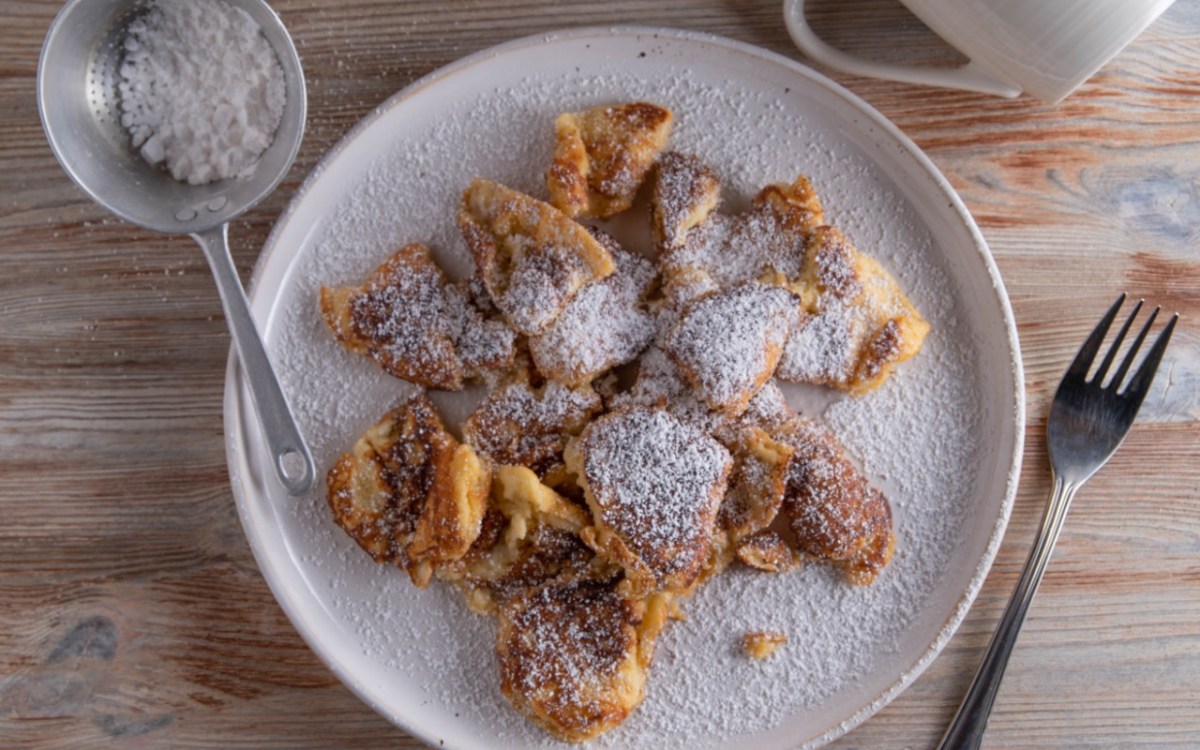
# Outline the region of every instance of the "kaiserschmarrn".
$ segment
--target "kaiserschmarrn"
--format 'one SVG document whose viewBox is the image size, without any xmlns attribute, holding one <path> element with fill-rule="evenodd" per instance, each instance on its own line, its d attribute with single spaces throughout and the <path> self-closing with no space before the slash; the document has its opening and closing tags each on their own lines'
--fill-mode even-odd
<svg viewBox="0 0 1200 750">
<path fill-rule="evenodd" d="M 327 499 L 335 522 L 378 563 L 398 566 L 421 588 L 435 578 L 459 590 L 471 609 L 496 621 L 495 656 L 501 691 L 513 708 L 558 739 L 579 743 L 624 723 L 646 694 L 657 637 L 700 585 L 734 565 L 778 577 L 805 565 L 828 565 L 847 584 L 868 585 L 884 573 L 897 544 L 891 506 L 829 427 L 789 406 L 790 381 L 867 397 L 919 351 L 930 327 L 887 268 L 830 224 L 813 184 L 803 175 L 759 189 L 742 212 L 723 213 L 723 183 L 701 155 L 665 150 L 676 114 L 657 104 L 631 101 L 561 115 L 546 132 L 554 161 L 546 169 L 546 195 L 531 196 L 481 176 L 465 187 L 454 221 L 475 267 L 469 278 L 451 282 L 424 244 L 404 244 L 359 284 L 321 288 L 318 307 L 335 340 L 413 386 L 328 470 Z M 482 385 L 471 415 L 448 430 L 424 389 L 455 390 Z M 785 632 L 749 631 L 740 644 L 748 658 L 763 659 L 789 641 Z M 644 226 L 644 238 L 624 245 L 604 228 L 579 222 L 620 215 Z"/>
</svg>

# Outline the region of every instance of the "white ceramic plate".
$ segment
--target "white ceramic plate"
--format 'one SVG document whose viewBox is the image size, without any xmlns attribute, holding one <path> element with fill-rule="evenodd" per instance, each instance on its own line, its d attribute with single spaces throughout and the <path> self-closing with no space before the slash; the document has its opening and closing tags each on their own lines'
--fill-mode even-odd
<svg viewBox="0 0 1200 750">
<path fill-rule="evenodd" d="M 726 208 L 736 210 L 762 185 L 807 174 L 822 196 L 829 220 L 893 271 L 934 327 L 923 351 L 879 391 L 857 400 L 814 389 L 790 389 L 792 403 L 832 424 L 856 459 L 892 499 L 899 542 L 897 557 L 873 587 L 853 588 L 819 565 L 779 577 L 731 569 L 704 587 L 686 606 L 688 620 L 671 625 L 661 638 L 645 702 L 625 724 L 593 744 L 603 747 L 784 748 L 820 745 L 859 723 L 903 690 L 936 655 L 966 613 L 999 544 L 1015 492 L 1023 435 L 1023 387 L 1015 327 L 1000 278 L 976 226 L 945 179 L 905 136 L 861 100 L 794 61 L 745 44 L 694 33 L 630 28 L 578 30 L 516 41 L 473 55 L 409 86 L 364 120 L 314 170 L 277 224 L 254 272 L 252 307 L 321 472 L 394 402 L 405 386 L 335 345 L 316 312 L 318 285 L 357 282 L 403 242 L 429 243 L 451 275 L 465 275 L 469 261 L 453 222 L 459 194 L 473 176 L 482 175 L 543 196 L 555 113 L 639 98 L 668 105 L 678 118 L 671 145 L 703 156 L 725 180 Z M 346 685 L 387 718 L 434 745 L 462 748 L 555 747 L 545 735 L 509 709 L 498 690 L 490 619 L 470 614 L 449 586 L 414 589 L 400 570 L 373 564 L 332 522 L 321 492 L 291 499 L 275 484 L 235 361 L 230 360 L 225 400 L 228 458 L 241 519 L 263 574 L 299 632 Z M 737 654 L 741 633 L 766 629 L 785 631 L 790 642 L 770 660 L 755 663 Z M 448 422 L 458 422 L 468 400 L 442 400 Z"/>
</svg>

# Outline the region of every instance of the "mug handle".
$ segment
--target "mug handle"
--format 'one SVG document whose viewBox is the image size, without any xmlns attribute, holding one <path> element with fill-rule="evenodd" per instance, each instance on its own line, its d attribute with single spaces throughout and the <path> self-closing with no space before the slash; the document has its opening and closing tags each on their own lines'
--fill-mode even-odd
<svg viewBox="0 0 1200 750">
<path fill-rule="evenodd" d="M 984 71 L 973 60 L 957 68 L 933 68 L 878 62 L 850 55 L 824 42 L 810 27 L 805 16 L 805 0 L 784 0 L 784 19 L 789 34 L 799 49 L 810 58 L 829 66 L 853 74 L 902 82 L 965 90 L 1011 98 L 1021 95 L 1021 89 L 1003 81 Z"/>
</svg>

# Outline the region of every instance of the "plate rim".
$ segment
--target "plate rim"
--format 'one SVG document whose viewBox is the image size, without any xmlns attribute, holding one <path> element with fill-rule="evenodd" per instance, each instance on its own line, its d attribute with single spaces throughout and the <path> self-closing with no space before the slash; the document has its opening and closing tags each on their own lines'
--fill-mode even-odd
<svg viewBox="0 0 1200 750">
<path fill-rule="evenodd" d="M 894 123 L 855 93 L 800 61 L 758 45 L 709 32 L 643 25 L 589 25 L 526 35 L 483 48 L 433 70 L 395 92 L 365 115 L 316 161 L 276 219 L 253 267 L 246 294 L 253 310 L 264 269 L 276 251 L 279 235 L 325 170 L 358 136 L 390 111 L 430 86 L 487 60 L 518 49 L 583 38 L 649 38 L 719 46 L 777 64 L 831 92 L 901 144 L 931 180 L 968 231 L 975 253 L 985 266 L 1002 315 L 1008 349 L 1013 400 L 1012 407 L 1013 440 L 1003 498 L 987 544 L 967 586 L 935 638 L 893 684 L 841 722 L 820 735 L 792 746 L 797 750 L 815 750 L 852 731 L 904 692 L 933 662 L 966 619 L 999 551 L 1016 499 L 1024 451 L 1026 416 L 1026 397 L 1023 363 L 1014 313 L 998 267 L 983 235 L 955 189 L 926 153 Z M 432 747 L 440 739 L 382 705 L 359 679 L 342 668 L 317 640 L 274 575 L 252 527 L 242 477 L 244 433 L 240 429 L 250 394 L 243 380 L 235 350 L 231 347 L 227 360 L 223 404 L 226 462 L 239 519 L 259 571 L 288 620 L 309 648 L 345 687 L 382 717 Z"/>
</svg>

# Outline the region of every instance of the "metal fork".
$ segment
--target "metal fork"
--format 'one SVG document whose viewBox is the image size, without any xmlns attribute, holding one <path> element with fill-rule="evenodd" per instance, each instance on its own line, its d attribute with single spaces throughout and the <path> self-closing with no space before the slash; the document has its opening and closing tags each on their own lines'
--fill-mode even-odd
<svg viewBox="0 0 1200 750">
<path fill-rule="evenodd" d="M 1045 570 L 1071 501 L 1079 488 L 1115 453 L 1131 426 L 1152 381 L 1179 316 L 1175 314 L 1160 333 L 1145 358 L 1122 390 L 1121 386 L 1160 309 L 1156 307 L 1129 348 L 1116 373 L 1106 385 L 1105 379 L 1121 344 L 1143 304 L 1139 301 L 1126 321 L 1091 379 L 1086 378 L 1104 339 L 1127 295 L 1121 295 L 1088 337 L 1066 373 L 1055 394 L 1047 424 L 1047 441 L 1052 470 L 1053 486 L 1039 534 L 983 660 L 954 719 L 939 743 L 938 750 L 974 750 L 979 748 L 998 689 L 1021 626 Z"/>
</svg>

